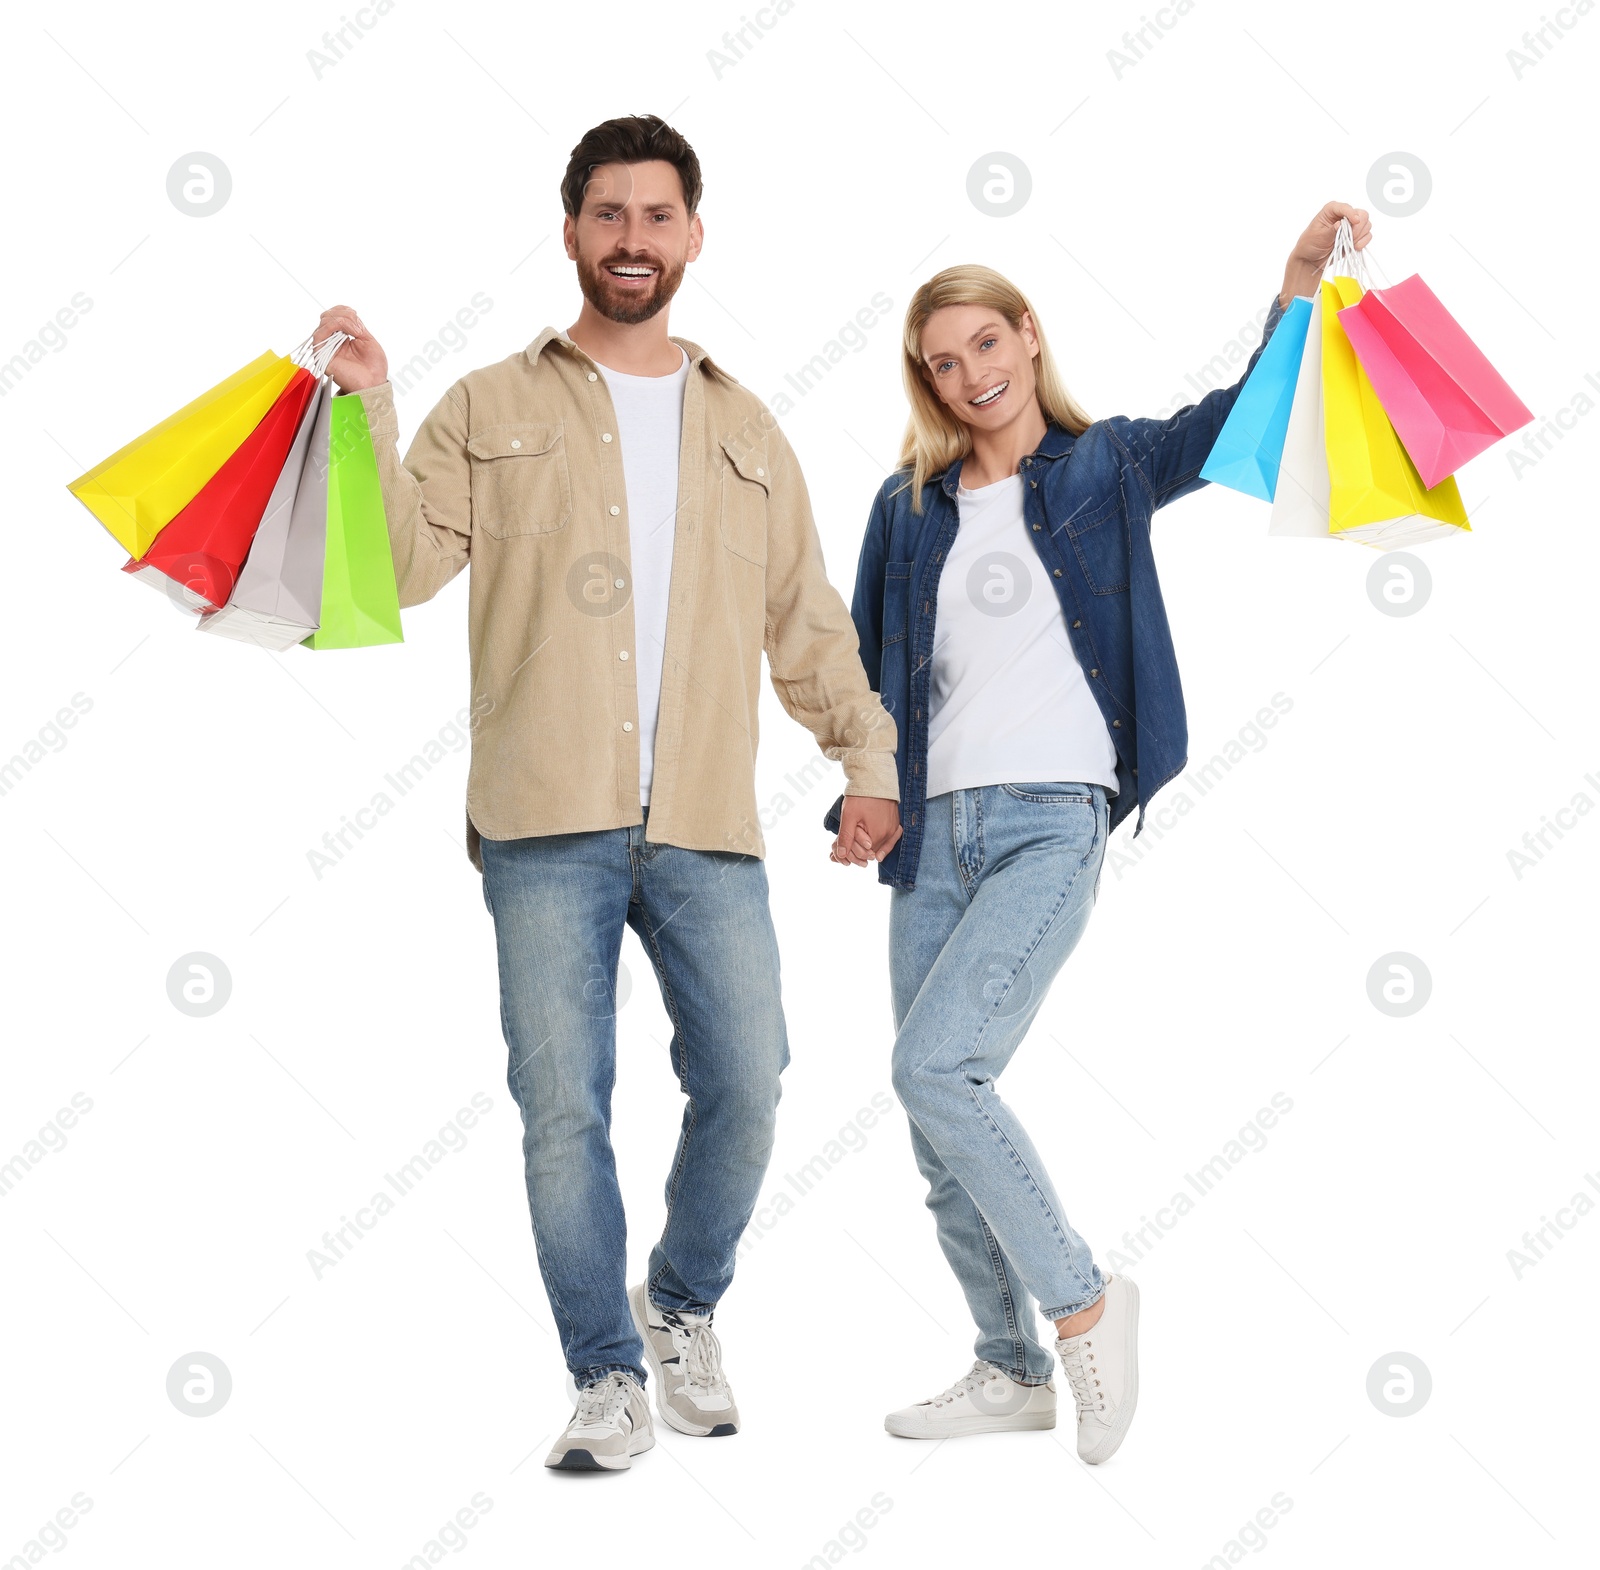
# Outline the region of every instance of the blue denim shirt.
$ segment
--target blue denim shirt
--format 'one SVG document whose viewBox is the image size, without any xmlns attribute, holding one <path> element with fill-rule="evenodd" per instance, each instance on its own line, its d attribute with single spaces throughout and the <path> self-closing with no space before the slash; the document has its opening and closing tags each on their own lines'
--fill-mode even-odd
<svg viewBox="0 0 1600 1570">
<path fill-rule="evenodd" d="M 1112 829 L 1138 806 L 1137 836 L 1148 803 L 1187 763 L 1187 725 L 1180 678 L 1152 550 L 1151 521 L 1155 509 L 1208 483 L 1198 476 L 1240 389 L 1284 312 L 1274 296 L 1260 342 L 1235 384 L 1212 391 L 1165 420 L 1116 416 L 1094 422 L 1077 438 L 1052 423 L 1034 454 L 1020 460 L 1029 535 L 1055 586 L 1070 640 L 1116 748 L 1118 793 L 1109 800 Z M 878 865 L 879 883 L 913 889 L 925 825 L 929 697 L 940 573 L 958 527 L 957 493 L 962 460 L 924 485 L 920 517 L 910 506 L 909 471 L 902 469 L 885 481 L 874 501 L 861 552 L 852 606 L 863 665 L 885 708 L 896 720 L 902 837 Z M 842 795 L 823 820 L 830 833 L 839 833 Z"/>
</svg>

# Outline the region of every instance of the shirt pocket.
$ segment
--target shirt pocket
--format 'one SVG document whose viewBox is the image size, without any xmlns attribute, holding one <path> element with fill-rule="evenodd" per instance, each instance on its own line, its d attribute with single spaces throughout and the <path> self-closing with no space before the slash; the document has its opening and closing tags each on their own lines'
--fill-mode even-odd
<svg viewBox="0 0 1600 1570">
<path fill-rule="evenodd" d="M 906 638 L 908 631 L 911 582 L 914 563 L 890 561 L 885 563 L 884 574 L 881 642 L 884 647 Z"/>
<path fill-rule="evenodd" d="M 727 460 L 721 471 L 720 531 L 724 546 L 732 553 L 758 566 L 765 567 L 768 557 L 768 502 L 770 491 L 770 473 L 763 447 L 751 445 L 736 436 L 720 438 L 720 446 Z"/>
<path fill-rule="evenodd" d="M 467 441 L 474 526 L 497 539 L 553 533 L 565 527 L 570 520 L 572 504 L 570 479 L 562 424 L 502 423 L 475 432 Z"/>
<path fill-rule="evenodd" d="M 1093 593 L 1098 595 L 1124 592 L 1128 589 L 1130 572 L 1127 526 L 1120 495 L 1096 507 L 1084 507 L 1081 513 L 1066 520 L 1063 527 Z"/>
</svg>

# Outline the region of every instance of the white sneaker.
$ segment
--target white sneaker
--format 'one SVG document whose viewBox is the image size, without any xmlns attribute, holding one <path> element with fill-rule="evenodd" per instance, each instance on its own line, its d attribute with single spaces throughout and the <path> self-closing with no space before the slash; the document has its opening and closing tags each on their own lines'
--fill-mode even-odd
<svg viewBox="0 0 1600 1570">
<path fill-rule="evenodd" d="M 648 1403 L 640 1385 L 627 1374 L 615 1372 L 578 1392 L 575 1413 L 547 1457 L 545 1466 L 565 1470 L 618 1470 L 630 1467 L 632 1456 L 653 1447 L 655 1441 Z"/>
<path fill-rule="evenodd" d="M 1104 1296 L 1105 1309 L 1095 1325 L 1078 1336 L 1058 1339 L 1055 1344 L 1076 1402 L 1078 1427 L 1077 1448 L 1080 1459 L 1093 1465 L 1107 1460 L 1122 1443 L 1135 1412 L 1138 1390 L 1137 1350 L 1138 1290 L 1133 1280 L 1121 1275 L 1107 1279 Z"/>
<path fill-rule="evenodd" d="M 1056 1391 L 1053 1381 L 1031 1387 L 1017 1382 L 996 1365 L 979 1360 L 968 1373 L 940 1395 L 886 1416 L 886 1431 L 897 1436 L 918 1439 L 941 1439 L 955 1436 L 1010 1431 L 1053 1429 L 1056 1425 Z"/>
<path fill-rule="evenodd" d="M 629 1290 L 629 1306 L 655 1382 L 657 1407 L 664 1421 L 676 1431 L 699 1437 L 727 1437 L 739 1432 L 739 1413 L 722 1368 L 720 1343 L 711 1327 L 711 1316 L 663 1310 L 649 1301 L 644 1282 Z"/>
</svg>

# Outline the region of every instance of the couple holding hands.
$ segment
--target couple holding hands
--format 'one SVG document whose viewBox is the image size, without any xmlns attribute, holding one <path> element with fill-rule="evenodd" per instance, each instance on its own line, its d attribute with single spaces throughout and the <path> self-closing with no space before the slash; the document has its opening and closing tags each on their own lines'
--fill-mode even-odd
<svg viewBox="0 0 1600 1570">
<path fill-rule="evenodd" d="M 681 134 L 652 116 L 607 120 L 580 139 L 562 181 L 565 246 L 585 299 L 575 324 L 451 385 L 401 457 L 385 353 L 348 306 L 324 312 L 316 335 L 350 334 L 328 369 L 339 389 L 362 397 L 378 457 L 401 607 L 426 601 L 470 562 L 469 641 L 475 721 L 465 832 L 495 927 L 509 1086 L 523 1116 L 526 1183 L 539 1265 L 577 1396 L 547 1466 L 617 1471 L 654 1443 L 647 1377 L 662 1421 L 685 1435 L 732 1436 L 741 1423 L 712 1323 L 767 1169 L 788 1046 L 753 781 L 762 653 L 781 704 L 846 771 L 846 791 L 826 816 L 836 863 L 875 867 L 889 894 L 892 1069 L 940 1243 L 977 1323 L 976 1362 L 943 1393 L 887 1416 L 890 1433 L 920 1439 L 1056 1426 L 1058 1364 L 1074 1399 L 1079 1457 L 1099 1464 L 1120 1446 L 1136 1408 L 1138 1291 L 1126 1275 L 1103 1276 L 998 1081 L 1089 919 L 1109 833 L 1186 763 L 1183 693 L 1150 543 L 1153 510 L 1191 491 L 1244 378 L 1165 419 L 1088 417 L 1068 392 L 1028 298 L 1000 274 L 975 264 L 947 268 L 917 288 L 905 316 L 902 367 L 910 413 L 899 466 L 873 497 L 849 611 L 828 578 L 797 459 L 766 407 L 696 344 L 668 336 L 668 306 L 703 244 L 699 161 Z M 625 924 L 649 954 L 672 1027 L 671 1062 L 687 1101 L 666 1189 L 667 1219 L 642 1281 L 627 1285 L 625 1218 L 608 1127 L 615 1066 L 615 981 Z M 1365 211 L 1329 202 L 1294 244 L 1262 343 L 1296 294 L 1313 294 L 1343 217 L 1359 249 L 1371 236 Z"/>
</svg>

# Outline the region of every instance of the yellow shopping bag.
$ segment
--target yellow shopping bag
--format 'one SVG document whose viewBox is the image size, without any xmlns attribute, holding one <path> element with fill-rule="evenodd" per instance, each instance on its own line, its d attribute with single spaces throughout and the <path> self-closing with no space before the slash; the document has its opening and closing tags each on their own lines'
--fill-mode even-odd
<svg viewBox="0 0 1600 1570">
<path fill-rule="evenodd" d="M 1353 277 L 1337 275 L 1321 282 L 1322 382 L 1325 445 L 1330 479 L 1329 534 L 1386 550 L 1453 535 L 1470 527 L 1454 478 L 1448 477 L 1428 490 L 1401 443 L 1339 321 L 1338 310 L 1358 302 L 1365 290 Z"/>
<path fill-rule="evenodd" d="M 67 487 L 135 559 L 143 556 L 158 534 L 197 494 L 265 416 L 296 371 L 290 359 L 269 350 L 73 481 Z"/>
</svg>

